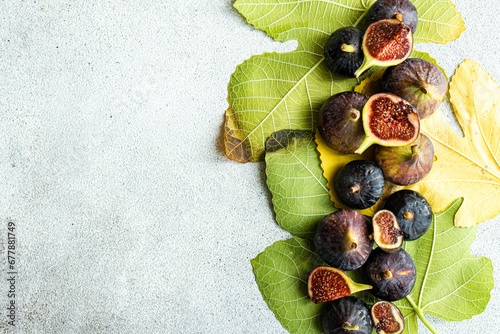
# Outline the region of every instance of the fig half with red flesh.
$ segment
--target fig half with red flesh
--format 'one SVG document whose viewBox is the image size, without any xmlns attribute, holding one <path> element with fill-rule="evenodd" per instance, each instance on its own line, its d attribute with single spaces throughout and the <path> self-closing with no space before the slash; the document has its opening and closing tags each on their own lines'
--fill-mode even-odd
<svg viewBox="0 0 500 334">
<path fill-rule="evenodd" d="M 332 301 L 340 298 L 345 297 L 357 292 L 371 289 L 370 285 L 354 283 L 346 273 L 339 269 L 325 266 L 321 266 L 314 269 L 310 274 L 308 280 L 308 293 L 312 302 L 317 303 Z"/>
<path fill-rule="evenodd" d="M 409 102 L 416 108 L 421 120 L 433 114 L 444 99 L 447 91 L 448 83 L 446 77 L 439 67 L 426 60 L 417 58 L 409 58 L 402 63 L 396 66 L 388 68 L 384 73 L 382 81 L 384 85 L 384 90 L 396 94 Z"/>
<path fill-rule="evenodd" d="M 318 127 L 318 131 L 328 146 L 342 153 L 354 153 L 364 139 L 365 135 L 362 120 L 361 113 L 364 105 L 369 98 L 358 92 L 346 91 L 332 96 L 325 102 L 319 112 Z"/>
<path fill-rule="evenodd" d="M 403 332 L 405 327 L 404 317 L 398 307 L 392 303 L 387 301 L 379 301 L 372 306 L 371 311 L 371 315 L 374 326 L 378 334 L 399 334 Z"/>
<path fill-rule="evenodd" d="M 403 233 L 395 215 L 391 211 L 385 210 L 380 210 L 374 215 L 372 220 L 374 235 L 374 240 L 377 245 L 383 250 L 390 253 L 394 252 L 399 249 L 402 245 L 403 241 Z"/>
<path fill-rule="evenodd" d="M 363 39 L 362 49 L 365 57 L 363 63 L 359 69 L 355 72 L 354 76 L 358 77 L 366 70 L 373 66 L 382 66 L 386 67 L 396 65 L 402 62 L 408 58 L 412 51 L 413 45 L 413 39 L 411 30 L 407 25 L 396 19 L 386 19 L 374 23 L 369 26 L 365 32 Z"/>
<path fill-rule="evenodd" d="M 381 93 L 371 96 L 365 105 L 362 112 L 363 124 L 366 136 L 362 143 L 355 152 L 360 154 L 373 144 L 379 144 L 383 146 L 402 146 L 410 144 L 416 140 L 420 131 L 420 123 L 418 114 L 415 108 L 407 101 L 391 93 Z"/>
<path fill-rule="evenodd" d="M 408 145 L 397 147 L 389 147 L 377 146 L 375 152 L 375 160 L 382 170 L 386 180 L 394 184 L 399 185 L 406 186 L 414 184 L 423 179 L 432 169 L 434 158 L 434 147 L 431 141 L 427 136 L 420 134 L 418 138 L 412 143 Z"/>
</svg>

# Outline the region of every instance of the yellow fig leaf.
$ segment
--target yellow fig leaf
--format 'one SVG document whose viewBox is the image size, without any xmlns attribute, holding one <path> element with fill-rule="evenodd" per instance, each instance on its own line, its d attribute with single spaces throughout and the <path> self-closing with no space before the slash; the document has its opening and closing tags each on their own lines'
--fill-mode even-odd
<svg viewBox="0 0 500 334">
<path fill-rule="evenodd" d="M 485 70 L 472 60 L 465 60 L 458 68 L 452 78 L 449 87 L 449 97 L 458 122 L 464 133 L 463 137 L 457 134 L 439 111 L 421 122 L 421 132 L 432 140 L 435 150 L 435 160 L 431 172 L 422 180 L 416 184 L 408 187 L 389 187 L 385 192 L 390 193 L 403 188 L 413 189 L 423 194 L 431 204 L 434 212 L 443 211 L 450 202 L 459 197 L 464 197 L 464 202 L 455 217 L 455 226 L 468 227 L 496 216 L 500 210 L 500 87 Z M 320 153 L 325 176 L 329 182 L 329 188 L 333 189 L 330 183 L 336 171 L 346 163 L 346 159 L 354 160 L 361 157 L 353 155 L 345 156 L 330 149 L 318 138 L 318 149 Z M 356 90 L 374 91 L 373 82 L 380 78 L 380 73 L 375 73 L 373 78 L 362 83 Z M 381 206 L 378 202 L 373 208 L 367 209 L 366 213 L 369 214 Z M 332 200 L 337 204 L 336 195 L 330 190 Z M 370 90 L 365 89 L 371 85 Z"/>
</svg>

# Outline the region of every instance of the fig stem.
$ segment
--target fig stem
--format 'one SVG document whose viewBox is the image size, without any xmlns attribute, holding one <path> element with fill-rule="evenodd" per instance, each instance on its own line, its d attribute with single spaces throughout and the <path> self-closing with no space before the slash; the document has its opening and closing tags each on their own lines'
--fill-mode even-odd
<svg viewBox="0 0 500 334">
<path fill-rule="evenodd" d="M 351 44 L 347 44 L 343 43 L 341 46 L 341 50 L 344 52 L 351 53 L 355 53 L 356 51 L 355 47 Z"/>
<path fill-rule="evenodd" d="M 343 329 L 350 330 L 359 330 L 359 326 L 357 325 L 352 326 L 348 323 L 344 323 L 342 326 Z"/>
<path fill-rule="evenodd" d="M 406 298 L 409 302 L 415 311 L 417 315 L 420 319 L 433 334 L 440 334 L 425 317 L 421 310 L 419 306 L 418 307 L 410 296 L 407 296 Z"/>
<path fill-rule="evenodd" d="M 393 277 L 393 275 L 391 271 L 385 270 L 384 270 L 383 274 L 383 278 L 385 279 L 389 279 Z"/>
<path fill-rule="evenodd" d="M 412 145 L 411 147 L 412 153 L 412 157 L 414 157 L 420 153 L 420 149 L 419 149 L 418 145 Z"/>
<path fill-rule="evenodd" d="M 409 220 L 413 220 L 414 218 L 414 213 L 412 211 L 408 211 L 403 214 L 404 219 Z"/>
<path fill-rule="evenodd" d="M 353 193 L 359 192 L 361 189 L 360 185 L 358 183 L 354 182 L 354 183 L 350 189 L 350 192 Z"/>
<path fill-rule="evenodd" d="M 399 12 L 395 12 L 393 16 L 394 19 L 396 19 L 401 22 L 403 21 L 403 15 Z"/>
<path fill-rule="evenodd" d="M 371 137 L 368 136 L 367 135 L 361 144 L 356 150 L 355 153 L 360 154 L 361 154 L 369 147 L 374 143 Z"/>
</svg>

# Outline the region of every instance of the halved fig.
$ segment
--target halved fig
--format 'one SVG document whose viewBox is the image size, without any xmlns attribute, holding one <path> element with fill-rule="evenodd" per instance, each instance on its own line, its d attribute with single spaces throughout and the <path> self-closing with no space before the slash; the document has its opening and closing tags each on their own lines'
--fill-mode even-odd
<svg viewBox="0 0 500 334">
<path fill-rule="evenodd" d="M 424 196 L 417 192 L 409 189 L 404 189 L 391 194 L 387 199 L 385 203 L 384 208 L 393 212 L 396 216 L 404 235 L 404 239 L 409 240 L 414 240 L 420 237 L 428 231 L 432 222 L 433 216 L 432 208 Z"/>
<path fill-rule="evenodd" d="M 372 227 L 368 219 L 360 213 L 354 210 L 340 210 L 328 215 L 319 224 L 313 239 L 315 252 L 326 262 L 332 266 L 344 270 L 354 270 L 360 267 L 365 263 L 373 248 Z"/>
<path fill-rule="evenodd" d="M 412 143 L 408 145 L 396 147 L 389 147 L 377 146 L 375 152 L 375 160 L 382 170 L 385 179 L 393 184 L 405 186 L 415 184 L 426 176 L 432 169 L 434 158 L 434 147 L 431 141 L 427 136 L 420 134 L 418 138 Z"/>
<path fill-rule="evenodd" d="M 372 253 L 363 267 L 363 273 L 365 278 L 365 282 L 372 286 L 370 293 L 376 297 L 384 300 L 391 301 L 399 300 L 407 296 L 413 288 L 416 278 L 416 266 L 410 254 L 403 249 L 400 249 L 393 253 L 388 253 L 377 247 Z"/>
<path fill-rule="evenodd" d="M 396 19 L 386 19 L 374 23 L 369 26 L 365 32 L 362 45 L 364 56 L 364 60 L 362 66 L 354 73 L 355 77 L 359 77 L 366 70 L 373 66 L 393 66 L 402 62 L 408 58 L 412 51 L 413 45 L 413 39 L 411 30 L 407 25 Z"/>
<path fill-rule="evenodd" d="M 385 210 L 380 210 L 374 215 L 372 220 L 374 235 L 374 241 L 380 248 L 386 252 L 391 253 L 396 251 L 402 246 L 403 240 L 403 233 L 395 215 L 391 211 Z"/>
<path fill-rule="evenodd" d="M 334 187 L 335 191 L 342 203 L 351 208 L 358 209 L 364 209 L 372 206 L 381 198 L 384 188 L 384 180 L 382 171 L 374 162 L 366 160 L 353 160 L 345 165 L 336 175 L 334 181 Z"/>
<path fill-rule="evenodd" d="M 417 27 L 418 21 L 418 13 L 415 7 L 411 1 L 407 0 L 377 0 L 369 9 L 366 22 L 366 26 L 368 26 L 375 22 L 385 19 L 393 18 L 394 19 L 398 19 L 411 28 L 413 35 L 415 32 Z"/>
<path fill-rule="evenodd" d="M 330 303 L 325 313 L 323 313 L 322 320 L 322 326 L 325 334 L 371 334 L 374 328 L 372 322 L 370 310 L 362 299 L 354 296 L 348 296 L 336 300 Z"/>
<path fill-rule="evenodd" d="M 395 94 L 406 100 L 416 108 L 421 120 L 433 114 L 444 99 L 447 91 L 448 83 L 445 75 L 437 66 L 427 60 L 416 58 L 409 58 L 402 63 L 396 66 L 388 68 L 384 73 L 383 78 L 384 90 Z"/>
<path fill-rule="evenodd" d="M 326 101 L 320 110 L 318 122 L 318 131 L 328 146 L 342 153 L 354 153 L 364 139 L 365 135 L 362 121 L 361 112 L 368 98 L 364 94 L 350 91 L 334 94 Z"/>
<path fill-rule="evenodd" d="M 342 27 L 332 33 L 325 44 L 324 51 L 325 62 L 329 70 L 334 74 L 346 77 L 354 77 L 355 70 L 360 67 L 363 62 L 364 57 L 362 49 L 363 30 L 356 27 Z"/>
<path fill-rule="evenodd" d="M 363 124 L 366 136 L 364 140 L 355 153 L 363 153 L 367 148 L 373 144 L 379 144 L 383 146 L 402 146 L 410 144 L 416 140 L 420 131 L 420 123 L 417 111 L 409 102 L 391 93 L 381 93 L 371 96 L 365 105 L 362 112 Z"/>
<path fill-rule="evenodd" d="M 371 315 L 375 329 L 378 334 L 398 334 L 402 333 L 405 327 L 404 317 L 398 307 L 392 303 L 387 301 L 379 301 L 373 305 L 371 311 Z"/>
<path fill-rule="evenodd" d="M 308 293 L 312 302 L 319 303 L 331 301 L 348 296 L 359 291 L 368 290 L 372 288 L 370 285 L 354 283 L 346 273 L 339 269 L 325 266 L 321 266 L 314 269 L 309 276 L 308 281 Z"/>
</svg>

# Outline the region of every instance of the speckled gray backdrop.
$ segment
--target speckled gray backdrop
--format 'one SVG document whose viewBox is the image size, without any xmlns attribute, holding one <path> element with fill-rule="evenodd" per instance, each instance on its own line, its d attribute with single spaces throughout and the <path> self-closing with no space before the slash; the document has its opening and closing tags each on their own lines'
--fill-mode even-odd
<svg viewBox="0 0 500 334">
<path fill-rule="evenodd" d="M 232 8 L 232 0 L 104 0 L 72 1 L 56 0 L 0 1 L 0 233 L 4 255 L 8 218 L 16 223 L 18 277 L 16 283 L 17 333 L 286 333 L 265 304 L 257 288 L 249 260 L 277 240 L 290 237 L 275 224 L 265 183 L 263 164 L 240 164 L 227 160 L 222 153 L 221 132 L 229 79 L 236 66 L 255 53 L 294 50 L 296 42 L 278 43 L 252 27 Z M 467 30 L 457 41 L 442 45 L 418 45 L 419 50 L 431 52 L 450 77 L 463 58 L 473 59 L 500 81 L 500 45 L 497 1 L 453 0 L 466 22 Z M 492 333 L 491 328 L 500 328 L 500 289 L 495 288 L 485 313 L 462 323 L 450 323 L 431 318 L 440 333 Z M 500 279 L 500 218 L 481 224 L 472 253 L 493 259 L 495 279 Z M 0 292 L 0 328 L 6 330 L 7 265 L 2 257 Z"/>
</svg>

